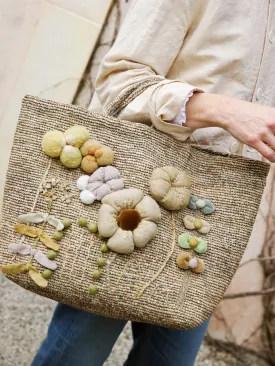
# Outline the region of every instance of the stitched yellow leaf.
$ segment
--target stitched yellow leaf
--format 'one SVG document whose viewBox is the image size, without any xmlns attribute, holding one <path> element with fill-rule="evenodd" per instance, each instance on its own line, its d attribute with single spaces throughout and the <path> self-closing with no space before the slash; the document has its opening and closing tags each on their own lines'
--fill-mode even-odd
<svg viewBox="0 0 275 366">
<path fill-rule="evenodd" d="M 41 229 L 26 225 L 22 224 L 17 224 L 14 226 L 14 230 L 18 233 L 22 235 L 25 235 L 34 238 L 39 237 L 37 236 L 41 235 L 42 231 Z"/>
<path fill-rule="evenodd" d="M 32 279 L 38 286 L 43 288 L 47 287 L 48 283 L 48 281 L 44 278 L 40 272 L 33 268 L 29 269 L 29 274 Z"/>
<path fill-rule="evenodd" d="M 54 251 L 58 251 L 59 249 L 59 245 L 45 233 L 43 231 L 40 236 L 40 241 L 47 247 L 54 250 Z"/>
<path fill-rule="evenodd" d="M 9 275 L 15 274 L 19 274 L 27 271 L 31 268 L 31 264 L 29 263 L 13 263 L 15 264 L 10 264 L 2 266 L 1 271 L 2 269 L 2 273 Z"/>
</svg>

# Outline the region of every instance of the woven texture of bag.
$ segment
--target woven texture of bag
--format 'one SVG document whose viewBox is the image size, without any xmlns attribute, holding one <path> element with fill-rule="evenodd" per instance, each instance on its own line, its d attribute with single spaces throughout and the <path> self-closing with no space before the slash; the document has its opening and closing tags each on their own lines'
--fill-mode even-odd
<svg viewBox="0 0 275 366">
<path fill-rule="evenodd" d="M 249 239 L 264 188 L 269 165 L 258 161 L 254 161 L 238 156 L 228 156 L 202 149 L 178 141 L 146 125 L 124 121 L 106 115 L 93 113 L 76 106 L 60 104 L 30 96 L 25 96 L 14 141 L 6 182 L 0 229 L 0 265 L 16 262 L 26 262 L 27 259 L 8 251 L 8 243 L 18 243 L 21 237 L 13 231 L 18 215 L 32 211 L 45 213 L 45 201 L 38 189 L 44 178 L 57 178 L 72 185 L 75 196 L 70 204 L 58 200 L 53 203 L 52 212 L 57 218 L 68 217 L 75 221 L 60 243 L 60 251 L 55 261 L 58 266 L 46 289 L 39 288 L 26 273 L 7 277 L 21 286 L 39 294 L 83 310 L 106 316 L 141 322 L 146 322 L 179 329 L 189 329 L 197 326 L 207 319 L 222 298 L 238 266 Z M 176 263 L 177 255 L 182 251 L 177 242 L 178 235 L 186 231 L 181 220 L 187 214 L 194 215 L 194 211 L 187 209 L 172 213 L 161 207 L 162 216 L 157 235 L 145 248 L 137 249 L 130 255 L 121 255 L 110 252 L 106 255 L 108 261 L 98 285 L 99 291 L 94 296 L 88 293 L 87 288 L 92 282 L 91 273 L 97 268 L 95 261 L 101 254 L 99 248 L 103 241 L 78 225 L 77 221 L 80 215 L 96 222 L 100 203 L 87 206 L 81 203 L 75 183 L 78 177 L 84 173 L 78 169 L 70 170 L 61 165 L 58 159 L 51 159 L 41 152 L 41 139 L 45 132 L 56 129 L 63 131 L 76 124 L 86 126 L 92 136 L 115 151 L 114 166 L 119 170 L 125 182 L 125 188 L 139 188 L 149 195 L 149 180 L 154 168 L 171 165 L 187 172 L 191 178 L 191 193 L 200 197 L 210 199 L 216 205 L 216 211 L 206 218 L 212 228 L 206 239 L 208 243 L 208 251 L 199 257 L 205 261 L 205 270 L 201 275 L 179 269 Z M 109 109 L 115 116 L 117 109 L 117 102 Z M 24 243 L 33 245 L 33 238 L 26 238 Z M 47 249 L 39 242 L 37 247 L 45 253 Z M 136 296 L 143 287 L 147 286 L 141 297 Z M 48 235 L 54 230 L 49 228 Z M 35 264 L 38 270 L 43 268 Z"/>
</svg>

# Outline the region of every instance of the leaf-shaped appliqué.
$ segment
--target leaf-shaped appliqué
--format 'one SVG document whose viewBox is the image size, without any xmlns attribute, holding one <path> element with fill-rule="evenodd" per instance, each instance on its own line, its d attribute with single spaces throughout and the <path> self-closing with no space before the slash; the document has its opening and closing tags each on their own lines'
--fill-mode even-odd
<svg viewBox="0 0 275 366">
<path fill-rule="evenodd" d="M 43 233 L 45 232 L 41 233 L 40 237 L 40 241 L 47 247 L 54 250 L 54 251 L 58 251 L 59 249 L 59 245 L 45 233 Z"/>
<path fill-rule="evenodd" d="M 34 256 L 34 259 L 40 264 L 44 267 L 49 269 L 52 270 L 56 270 L 57 266 L 57 264 L 53 261 L 48 258 L 44 253 L 39 250 L 37 250 Z"/>
<path fill-rule="evenodd" d="M 14 275 L 23 273 L 27 271 L 31 268 L 31 264 L 29 263 L 13 263 L 15 264 L 10 264 L 2 266 L 1 270 L 3 271 L 1 272 L 7 275 Z"/>
<path fill-rule="evenodd" d="M 48 281 L 44 278 L 43 277 L 41 273 L 35 269 L 34 268 L 30 268 L 29 270 L 29 274 L 32 279 L 39 287 L 43 288 L 47 287 L 48 283 Z"/>
<path fill-rule="evenodd" d="M 42 231 L 41 229 L 26 225 L 22 224 L 17 224 L 14 226 L 14 230 L 18 233 L 22 235 L 25 235 L 33 238 L 37 238 L 40 234 L 41 236 Z"/>
<path fill-rule="evenodd" d="M 31 213 L 23 214 L 18 216 L 18 223 L 23 223 L 21 224 L 28 223 L 35 223 L 35 224 L 44 222 L 48 215 L 47 213 L 37 212 L 35 213 Z"/>
</svg>

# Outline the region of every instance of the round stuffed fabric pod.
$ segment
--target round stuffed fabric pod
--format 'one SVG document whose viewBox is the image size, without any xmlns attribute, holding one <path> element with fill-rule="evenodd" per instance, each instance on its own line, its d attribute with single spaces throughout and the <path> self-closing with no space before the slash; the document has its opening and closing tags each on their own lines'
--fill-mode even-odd
<svg viewBox="0 0 275 366">
<path fill-rule="evenodd" d="M 153 197 L 165 208 L 169 210 L 179 210 L 184 208 L 188 205 L 191 193 L 189 189 L 191 185 L 190 177 L 185 172 L 178 169 L 172 166 L 167 166 L 155 169 L 152 174 L 150 181 L 150 191 Z"/>
</svg>

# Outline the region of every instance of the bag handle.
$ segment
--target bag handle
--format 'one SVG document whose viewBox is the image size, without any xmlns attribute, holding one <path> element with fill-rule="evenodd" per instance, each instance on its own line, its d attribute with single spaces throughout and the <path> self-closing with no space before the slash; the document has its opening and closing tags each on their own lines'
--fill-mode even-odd
<svg viewBox="0 0 275 366">
<path fill-rule="evenodd" d="M 107 108 L 106 112 L 109 116 L 116 117 L 117 117 L 122 110 L 131 102 L 144 91 L 151 86 L 157 84 L 161 81 L 163 80 L 163 78 L 159 76 L 157 77 L 152 77 L 133 85 L 129 87 L 123 92 L 119 94 L 115 100 L 111 103 L 109 105 Z"/>
</svg>

